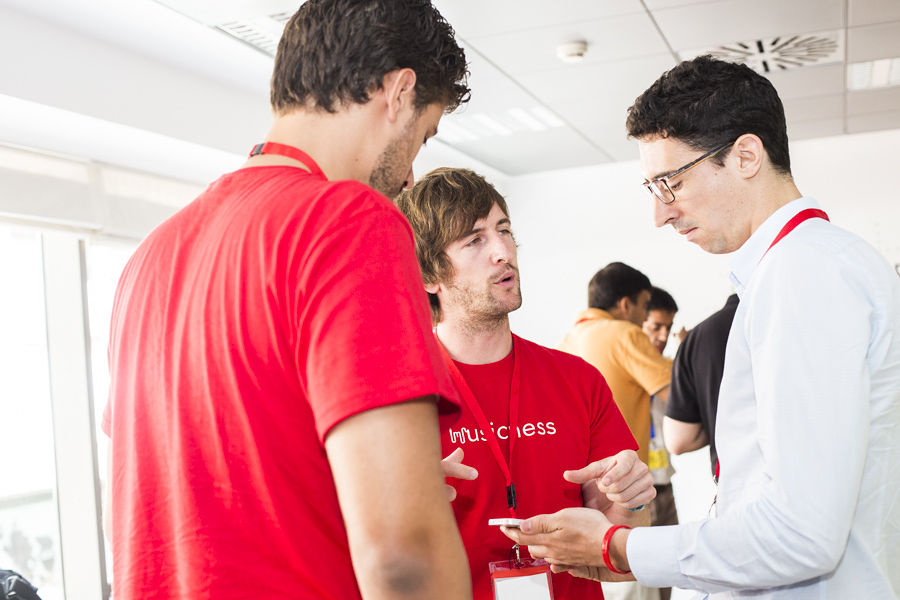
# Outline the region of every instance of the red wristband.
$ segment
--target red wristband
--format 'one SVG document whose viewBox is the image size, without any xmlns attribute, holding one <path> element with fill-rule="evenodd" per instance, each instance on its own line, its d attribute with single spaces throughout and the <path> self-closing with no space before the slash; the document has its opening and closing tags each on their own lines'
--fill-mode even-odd
<svg viewBox="0 0 900 600">
<path fill-rule="evenodd" d="M 612 572 L 618 574 L 628 574 L 632 571 L 620 571 L 615 568 L 612 563 L 609 552 L 609 547 L 612 537 L 617 530 L 622 529 L 632 529 L 625 525 L 614 525 L 607 530 L 602 539 L 601 552 L 603 560 L 607 568 Z"/>
</svg>

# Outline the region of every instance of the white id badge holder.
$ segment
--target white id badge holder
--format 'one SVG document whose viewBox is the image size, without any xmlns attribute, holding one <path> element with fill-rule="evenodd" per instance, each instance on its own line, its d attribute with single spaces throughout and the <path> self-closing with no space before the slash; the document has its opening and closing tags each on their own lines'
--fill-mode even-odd
<svg viewBox="0 0 900 600">
<path fill-rule="evenodd" d="M 550 566 L 544 559 L 521 558 L 517 544 L 513 549 L 514 556 L 507 560 L 488 563 L 491 577 L 492 594 L 493 600 L 553 600 L 553 593 Z"/>
</svg>

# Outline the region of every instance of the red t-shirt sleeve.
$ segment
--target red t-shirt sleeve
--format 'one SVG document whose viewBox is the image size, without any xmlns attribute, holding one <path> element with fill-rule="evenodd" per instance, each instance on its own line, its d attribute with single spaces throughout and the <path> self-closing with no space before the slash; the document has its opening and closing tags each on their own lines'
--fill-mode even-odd
<svg viewBox="0 0 900 600">
<path fill-rule="evenodd" d="M 639 446 L 614 400 L 612 393 L 604 377 L 597 370 L 593 369 L 597 374 L 593 385 L 592 408 L 590 462 L 613 455 L 626 449 L 638 450 Z"/>
<path fill-rule="evenodd" d="M 412 230 L 394 206 L 375 206 L 340 224 L 322 236 L 300 269 L 299 285 L 295 286 L 296 322 L 301 329 L 295 349 L 299 365 L 306 365 L 301 377 L 305 383 L 318 434 L 323 441 L 329 430 L 340 421 L 362 411 L 429 395 L 438 395 L 442 400 L 439 406 L 442 413 L 456 410 L 456 394 L 434 341 L 426 295 L 415 257 Z"/>
</svg>

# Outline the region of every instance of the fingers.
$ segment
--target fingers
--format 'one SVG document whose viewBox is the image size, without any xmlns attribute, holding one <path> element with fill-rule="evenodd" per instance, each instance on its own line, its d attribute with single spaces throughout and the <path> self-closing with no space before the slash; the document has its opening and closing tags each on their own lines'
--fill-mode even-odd
<svg viewBox="0 0 900 600">
<path fill-rule="evenodd" d="M 448 490 L 448 499 L 451 503 L 452 502 L 456 499 L 457 495 L 456 489 L 452 486 L 446 484 L 446 486 Z"/>
<path fill-rule="evenodd" d="M 619 504 L 628 504 L 629 508 L 638 506 L 651 500 L 655 495 L 653 488 L 652 477 L 647 466 L 639 459 L 634 451 L 627 450 L 615 455 L 616 462 L 598 482 L 599 489 L 608 496 L 610 500 Z"/>
<path fill-rule="evenodd" d="M 653 485 L 652 478 L 650 475 L 640 479 L 620 493 L 610 493 L 606 495 L 612 503 L 622 506 L 629 509 L 637 509 L 650 503 L 656 495 L 656 491 Z"/>
<path fill-rule="evenodd" d="M 614 465 L 616 461 L 615 457 L 608 457 L 600 460 L 595 461 L 580 469 L 576 470 L 568 470 L 563 473 L 564 479 L 572 483 L 581 484 L 601 477 Z"/>
<path fill-rule="evenodd" d="M 601 486 L 611 487 L 620 482 L 625 482 L 623 489 L 633 481 L 628 481 L 635 468 L 639 469 L 642 465 L 644 469 L 648 469 L 639 459 L 636 452 L 632 450 L 623 450 L 610 459 L 612 462 L 609 469 L 605 472 L 600 480 Z M 611 491 L 619 491 L 621 490 L 615 489 Z M 632 478 L 636 479 L 637 475 Z"/>
<path fill-rule="evenodd" d="M 473 480 L 477 478 L 478 474 L 477 470 L 461 463 L 464 455 L 462 448 L 456 448 L 453 452 L 441 461 L 443 472 L 445 477 L 449 477 L 467 480 Z"/>
</svg>

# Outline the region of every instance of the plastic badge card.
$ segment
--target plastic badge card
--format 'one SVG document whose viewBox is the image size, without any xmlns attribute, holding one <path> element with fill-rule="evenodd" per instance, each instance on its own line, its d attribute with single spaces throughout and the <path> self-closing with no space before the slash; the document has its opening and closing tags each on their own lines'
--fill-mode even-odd
<svg viewBox="0 0 900 600">
<path fill-rule="evenodd" d="M 551 573 L 549 564 L 541 559 L 524 559 L 518 565 L 513 561 L 507 561 L 493 562 L 489 564 L 492 579 L 493 597 L 496 600 L 553 600 Z"/>
</svg>

